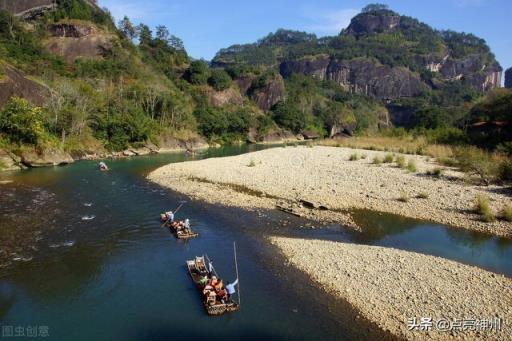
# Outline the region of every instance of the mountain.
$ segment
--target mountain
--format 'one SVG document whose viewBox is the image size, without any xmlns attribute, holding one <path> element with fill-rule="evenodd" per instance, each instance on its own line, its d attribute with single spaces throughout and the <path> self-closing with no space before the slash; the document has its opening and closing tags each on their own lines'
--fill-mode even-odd
<svg viewBox="0 0 512 341">
<path fill-rule="evenodd" d="M 295 74 L 310 76 L 320 80 L 331 80 L 342 86 L 348 92 L 371 97 L 383 101 L 392 112 L 392 119 L 395 124 L 407 124 L 407 117 L 415 108 L 435 105 L 446 108 L 452 108 L 463 104 L 500 86 L 502 69 L 484 40 L 470 34 L 436 30 L 416 19 L 401 15 L 380 5 L 369 5 L 351 20 L 350 25 L 337 36 L 318 38 L 314 35 L 303 32 L 279 30 L 253 44 L 235 45 L 219 51 L 213 61 L 213 65 L 229 68 L 241 64 L 257 65 L 279 69 L 279 73 L 286 79 Z"/>
<path fill-rule="evenodd" d="M 505 88 L 512 88 L 512 67 L 505 71 Z"/>
<path fill-rule="evenodd" d="M 470 34 L 435 30 L 415 19 L 400 15 L 380 5 L 369 5 L 337 36 L 320 38 L 305 32 L 279 30 L 252 44 L 236 45 L 220 50 L 211 63 L 189 58 L 182 41 L 162 25 L 153 31 L 145 24 L 134 25 L 127 16 L 116 25 L 107 9 L 101 9 L 93 0 L 2 0 L 0 6 L 0 164 L 12 164 L 16 159 L 29 166 L 54 164 L 111 153 L 118 155 L 144 154 L 149 152 L 203 147 L 209 144 L 240 142 L 280 142 L 314 136 L 328 136 L 375 133 L 393 126 L 427 129 L 460 129 L 471 116 L 470 108 L 486 94 L 500 85 L 501 69 L 485 42 Z"/>
</svg>

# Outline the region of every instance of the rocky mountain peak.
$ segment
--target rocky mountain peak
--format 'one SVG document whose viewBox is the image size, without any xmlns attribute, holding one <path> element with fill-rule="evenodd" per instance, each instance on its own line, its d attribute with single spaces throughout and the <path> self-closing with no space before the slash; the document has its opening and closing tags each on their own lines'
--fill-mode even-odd
<svg viewBox="0 0 512 341">
<path fill-rule="evenodd" d="M 505 72 L 505 88 L 512 88 L 512 67 L 510 68 L 508 68 Z"/>
<path fill-rule="evenodd" d="M 400 15 L 397 13 L 388 9 L 387 5 L 374 4 L 364 7 L 361 13 L 352 18 L 350 25 L 341 33 L 359 36 L 364 35 L 369 35 L 377 33 L 386 33 L 395 30 L 400 24 Z"/>
</svg>

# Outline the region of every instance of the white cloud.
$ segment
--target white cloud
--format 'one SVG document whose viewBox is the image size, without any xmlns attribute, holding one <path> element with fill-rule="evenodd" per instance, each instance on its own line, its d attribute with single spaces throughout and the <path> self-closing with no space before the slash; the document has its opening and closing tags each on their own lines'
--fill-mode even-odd
<svg viewBox="0 0 512 341">
<path fill-rule="evenodd" d="M 309 30 L 312 30 L 316 32 L 328 34 L 335 34 L 339 33 L 342 29 L 347 27 L 354 16 L 360 12 L 356 9 L 328 10 L 320 10 L 304 9 L 304 16 L 312 22 L 305 27 Z"/>
</svg>

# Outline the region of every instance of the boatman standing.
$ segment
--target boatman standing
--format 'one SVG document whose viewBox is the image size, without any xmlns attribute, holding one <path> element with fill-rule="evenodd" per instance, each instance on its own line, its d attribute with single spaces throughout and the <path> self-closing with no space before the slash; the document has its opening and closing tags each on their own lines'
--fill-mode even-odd
<svg viewBox="0 0 512 341">
<path fill-rule="evenodd" d="M 171 211 L 169 211 L 165 213 L 166 217 L 167 217 L 167 221 L 172 223 L 174 220 L 174 213 Z"/>
<path fill-rule="evenodd" d="M 235 295 L 236 291 L 235 287 L 238 283 L 238 278 L 232 283 L 230 283 L 225 286 L 228 296 L 228 300 L 234 293 Z"/>
</svg>

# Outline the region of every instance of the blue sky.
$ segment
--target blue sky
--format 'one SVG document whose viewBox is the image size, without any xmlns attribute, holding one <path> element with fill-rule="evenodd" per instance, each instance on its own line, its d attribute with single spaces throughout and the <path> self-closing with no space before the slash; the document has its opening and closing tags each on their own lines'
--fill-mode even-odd
<svg viewBox="0 0 512 341">
<path fill-rule="evenodd" d="M 183 39 L 187 50 L 192 57 L 210 60 L 219 49 L 237 43 L 250 43 L 279 28 L 296 29 L 315 33 L 319 36 L 336 34 L 350 22 L 350 18 L 359 12 L 362 7 L 371 2 L 385 3 L 399 13 L 415 17 L 437 29 L 451 29 L 456 31 L 471 32 L 486 40 L 504 68 L 512 67 L 512 0 L 431 0 L 427 1 L 405 0 L 384 1 L 332 0 L 263 0 L 255 1 L 233 0 L 218 1 L 198 0 L 177 0 L 173 1 L 155 0 L 99 0 L 100 5 L 108 8 L 117 20 L 127 14 L 135 23 L 143 22 L 153 27 L 159 24 L 166 25 L 172 33 Z"/>
</svg>

